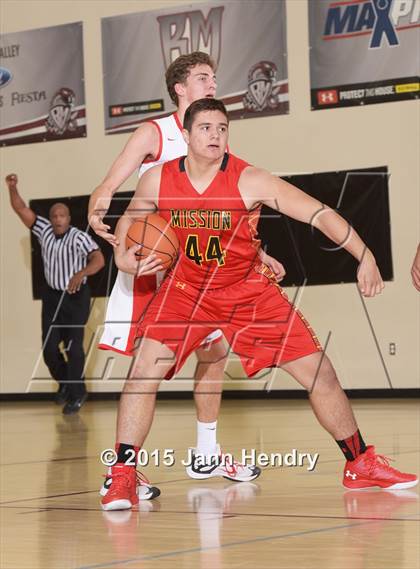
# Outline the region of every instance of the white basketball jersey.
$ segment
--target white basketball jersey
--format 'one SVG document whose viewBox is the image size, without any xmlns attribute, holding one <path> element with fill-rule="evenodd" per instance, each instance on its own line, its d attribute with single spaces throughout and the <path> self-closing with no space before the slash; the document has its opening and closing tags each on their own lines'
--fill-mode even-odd
<svg viewBox="0 0 420 569">
<path fill-rule="evenodd" d="M 157 127 L 159 132 L 159 150 L 157 155 L 152 161 L 145 160 L 139 169 L 138 173 L 139 177 L 146 171 L 152 167 L 182 156 L 187 155 L 187 145 L 182 136 L 182 126 L 176 113 L 171 114 L 173 115 L 152 121 Z"/>
<path fill-rule="evenodd" d="M 108 302 L 103 333 L 99 345 L 100 349 L 110 349 L 128 355 L 132 355 L 135 338 L 135 329 L 139 310 L 140 296 L 135 289 L 135 280 L 133 275 L 119 271 Z M 166 117 L 151 121 L 156 125 L 159 131 L 159 150 L 154 160 L 144 161 L 139 170 L 139 178 L 147 170 L 152 167 L 187 154 L 187 145 L 182 136 L 182 126 L 176 113 Z M 223 334 L 218 330 L 209 335 L 205 341 L 211 341 L 218 338 Z M 160 285 L 165 273 L 161 272 L 156 275 L 156 288 Z"/>
</svg>

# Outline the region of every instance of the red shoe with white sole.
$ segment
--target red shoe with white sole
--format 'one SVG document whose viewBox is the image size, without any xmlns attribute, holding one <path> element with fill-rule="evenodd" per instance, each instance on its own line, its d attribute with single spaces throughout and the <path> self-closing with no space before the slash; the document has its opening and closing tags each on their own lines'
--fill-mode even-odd
<svg viewBox="0 0 420 569">
<path fill-rule="evenodd" d="M 122 510 L 129 509 L 138 504 L 140 500 L 149 500 L 160 496 L 160 490 L 156 487 L 152 486 L 145 476 L 140 473 L 132 466 L 127 466 L 123 464 L 117 464 L 110 468 L 100 492 L 103 497 L 101 501 L 102 508 L 106 511 L 113 510 Z"/>
<path fill-rule="evenodd" d="M 355 489 L 378 487 L 385 489 L 406 489 L 417 485 L 418 479 L 416 475 L 401 472 L 389 466 L 390 459 L 382 455 L 376 455 L 374 446 L 368 446 L 366 451 L 360 455 L 353 461 L 347 461 L 345 465 L 343 476 L 343 484 L 346 488 Z"/>
</svg>

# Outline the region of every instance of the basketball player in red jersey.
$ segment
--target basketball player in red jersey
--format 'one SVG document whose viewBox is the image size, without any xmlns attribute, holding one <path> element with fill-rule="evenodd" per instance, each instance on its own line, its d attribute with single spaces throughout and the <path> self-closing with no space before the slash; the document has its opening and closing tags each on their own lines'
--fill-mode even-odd
<svg viewBox="0 0 420 569">
<path fill-rule="evenodd" d="M 92 194 L 89 205 L 89 222 L 97 234 L 116 247 L 117 241 L 103 221 L 113 195 L 124 181 L 136 170 L 142 175 L 153 166 L 186 154 L 187 146 L 182 134 L 182 122 L 186 108 L 195 100 L 205 97 L 214 98 L 216 90 L 215 64 L 207 54 L 199 52 L 178 57 L 168 68 L 166 78 L 168 92 L 178 110 L 169 116 L 143 123 L 133 134 L 111 168 L 105 179 Z M 108 302 L 104 330 L 99 346 L 102 349 L 110 349 L 126 355 L 133 355 L 136 324 L 156 289 L 162 274 L 149 274 L 149 263 L 140 263 L 136 275 L 119 272 Z M 199 363 L 196 369 L 194 392 L 197 414 L 197 449 L 200 453 L 212 455 L 217 449 L 217 419 L 220 407 L 223 374 L 226 361 L 224 346 L 217 341 L 221 339 L 221 332 L 216 329 L 210 333 L 203 346 L 198 346 L 196 353 Z M 279 280 L 284 276 L 284 270 L 281 264 L 260 249 L 259 253 L 261 262 L 267 265 Z M 139 490 L 143 499 L 151 499 L 155 494 L 144 481 Z M 247 480 L 254 475 L 246 468 L 240 470 L 235 479 Z M 107 478 L 102 493 L 106 493 L 106 487 L 111 482 Z M 219 475 L 230 476 L 226 471 L 219 470 Z M 133 263 L 135 258 L 131 252 Z"/>
<path fill-rule="evenodd" d="M 120 219 L 117 230 L 121 243 L 138 211 L 157 210 L 175 230 L 180 241 L 180 255 L 178 263 L 166 278 L 147 310 L 138 330 L 141 343 L 120 401 L 117 426 L 117 442 L 136 453 L 144 442 L 152 423 L 156 392 L 161 380 L 174 364 L 178 370 L 187 357 L 216 325 L 222 330 L 232 349 L 240 356 L 246 372 L 251 376 L 264 368 L 281 366 L 308 390 L 312 407 L 319 422 L 336 440 L 346 458 L 342 484 L 348 488 L 408 488 L 418 483 L 417 477 L 389 467 L 387 458 L 376 454 L 373 446 L 366 446 L 357 425 L 349 402 L 339 383 L 332 365 L 305 319 L 289 302 L 279 286 L 260 272 L 256 258 L 255 232 L 250 222 L 251 212 L 264 204 L 299 221 L 309 223 L 345 249 L 359 261 L 357 280 L 362 294 L 369 298 L 383 291 L 384 284 L 372 253 L 360 238 L 337 213 L 292 185 L 227 153 L 228 119 L 223 103 L 214 99 L 201 99 L 187 109 L 184 119 L 184 135 L 188 144 L 187 156 L 153 168 L 142 177 L 126 215 Z M 118 462 L 112 469 L 112 484 L 101 505 L 105 509 L 130 508 L 137 500 L 135 489 L 136 467 Z M 132 272 L 137 268 L 121 244 L 116 250 L 116 263 L 121 270 Z M 196 474 L 211 472 L 223 462 L 222 454 Z M 151 261 L 158 266 L 159 258 Z"/>
</svg>

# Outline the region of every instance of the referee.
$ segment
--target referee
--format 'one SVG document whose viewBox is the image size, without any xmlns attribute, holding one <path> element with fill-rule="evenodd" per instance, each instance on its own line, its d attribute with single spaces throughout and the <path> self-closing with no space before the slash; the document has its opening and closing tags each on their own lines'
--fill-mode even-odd
<svg viewBox="0 0 420 569">
<path fill-rule="evenodd" d="M 9 174 L 6 178 L 12 208 L 28 228 L 34 233 L 40 244 L 47 286 L 42 296 L 42 336 L 44 360 L 52 376 L 60 385 L 56 395 L 56 402 L 64 405 L 63 414 L 73 414 L 79 411 L 87 397 L 83 374 L 85 359 L 83 347 L 84 327 L 88 319 L 90 306 L 90 291 L 86 282 L 88 276 L 93 275 L 104 267 L 104 258 L 95 241 L 86 233 L 70 225 L 71 218 L 69 208 L 63 203 L 55 203 L 49 210 L 49 220 L 37 214 L 26 205 L 18 192 L 16 174 Z M 59 345 L 64 342 L 66 358 L 62 354 Z"/>
</svg>

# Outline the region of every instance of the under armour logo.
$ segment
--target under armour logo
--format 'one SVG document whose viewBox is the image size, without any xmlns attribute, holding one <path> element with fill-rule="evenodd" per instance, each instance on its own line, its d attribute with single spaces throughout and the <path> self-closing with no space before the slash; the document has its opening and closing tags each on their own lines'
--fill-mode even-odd
<svg viewBox="0 0 420 569">
<path fill-rule="evenodd" d="M 334 102 L 335 98 L 333 93 L 331 92 L 327 92 L 329 93 L 323 93 L 321 96 L 322 101 L 325 102 Z"/>
<path fill-rule="evenodd" d="M 357 474 L 355 473 L 353 473 L 348 470 L 347 470 L 345 474 L 345 476 L 353 479 L 354 481 L 357 477 Z"/>
<path fill-rule="evenodd" d="M 178 288 L 182 290 L 184 290 L 186 288 L 186 284 L 179 281 L 177 281 L 176 284 L 176 288 Z"/>
<path fill-rule="evenodd" d="M 338 94 L 337 90 L 324 90 L 322 91 L 318 91 L 317 95 L 318 97 L 318 104 L 322 105 L 323 104 L 334 104 L 338 103 Z"/>
</svg>

